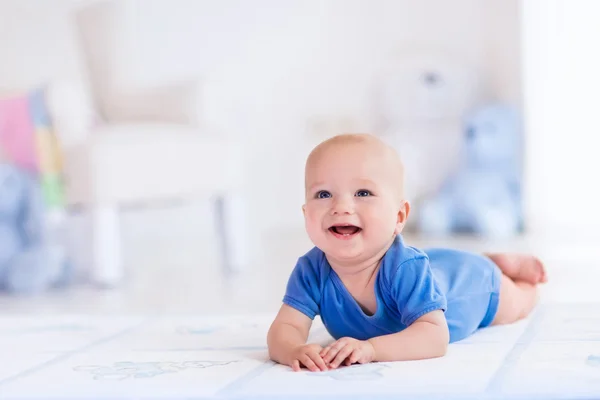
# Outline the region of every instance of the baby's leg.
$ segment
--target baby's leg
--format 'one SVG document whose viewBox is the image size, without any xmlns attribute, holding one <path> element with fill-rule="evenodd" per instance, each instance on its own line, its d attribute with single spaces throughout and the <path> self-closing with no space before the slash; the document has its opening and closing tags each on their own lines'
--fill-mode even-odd
<svg viewBox="0 0 600 400">
<path fill-rule="evenodd" d="M 547 281 L 546 271 L 542 262 L 535 256 L 523 254 L 499 253 L 486 253 L 485 255 L 488 257 L 499 267 L 503 274 L 515 281 L 523 281 L 531 284 L 544 283 Z"/>
<path fill-rule="evenodd" d="M 537 285 L 528 282 L 519 280 L 514 280 L 503 274 L 501 282 L 499 298 L 498 311 L 491 325 L 501 325 L 513 323 L 528 316 L 531 312 L 537 302 Z"/>
</svg>

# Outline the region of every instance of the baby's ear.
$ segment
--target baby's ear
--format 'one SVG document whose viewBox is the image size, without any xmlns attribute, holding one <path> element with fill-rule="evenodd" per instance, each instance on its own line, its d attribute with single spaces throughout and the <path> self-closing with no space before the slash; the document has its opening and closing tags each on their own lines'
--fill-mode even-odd
<svg viewBox="0 0 600 400">
<path fill-rule="evenodd" d="M 306 204 L 302 205 L 302 210 L 304 216 L 306 213 L 306 205 L 304 205 Z"/>
<path fill-rule="evenodd" d="M 403 200 L 400 208 L 397 215 L 397 222 L 395 232 L 397 234 L 401 233 L 407 221 L 409 213 L 410 213 L 410 204 L 407 200 Z"/>
</svg>

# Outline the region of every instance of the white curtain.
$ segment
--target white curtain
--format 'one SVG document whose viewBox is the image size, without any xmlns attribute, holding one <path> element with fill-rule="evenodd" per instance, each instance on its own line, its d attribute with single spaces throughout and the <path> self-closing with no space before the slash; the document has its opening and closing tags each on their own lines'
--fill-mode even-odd
<svg viewBox="0 0 600 400">
<path fill-rule="evenodd" d="M 527 227 L 531 233 L 538 235 L 570 235 L 574 237 L 600 237 L 595 232 L 600 225 L 600 20 L 600 0 L 522 0 L 522 56 L 526 142 L 525 202 Z"/>
</svg>

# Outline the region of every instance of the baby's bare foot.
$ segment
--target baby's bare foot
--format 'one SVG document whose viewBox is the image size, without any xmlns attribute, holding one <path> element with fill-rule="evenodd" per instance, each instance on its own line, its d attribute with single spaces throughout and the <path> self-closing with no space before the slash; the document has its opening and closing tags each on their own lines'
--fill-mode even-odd
<svg viewBox="0 0 600 400">
<path fill-rule="evenodd" d="M 485 254 L 495 263 L 496 263 L 503 273 L 511 279 L 523 281 L 533 284 L 543 283 L 547 282 L 547 276 L 545 268 L 542 262 L 536 257 L 532 255 L 505 253 L 499 253 L 495 254 Z"/>
</svg>

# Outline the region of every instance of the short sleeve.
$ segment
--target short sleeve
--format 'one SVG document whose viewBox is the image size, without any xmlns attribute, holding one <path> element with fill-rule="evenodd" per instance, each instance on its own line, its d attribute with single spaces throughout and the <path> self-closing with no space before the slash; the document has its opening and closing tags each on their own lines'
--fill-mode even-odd
<svg viewBox="0 0 600 400">
<path fill-rule="evenodd" d="M 319 283 L 319 274 L 318 266 L 308 258 L 302 256 L 298 261 L 291 274 L 288 281 L 285 296 L 284 294 L 283 302 L 303 313 L 312 319 L 319 313 L 320 294 Z"/>
<path fill-rule="evenodd" d="M 426 256 L 408 260 L 404 262 L 398 267 L 392 281 L 392 293 L 397 304 L 398 310 L 400 314 L 402 323 L 407 326 L 411 325 L 415 320 L 428 313 L 437 310 L 446 311 L 447 303 L 446 297 L 440 289 L 436 282 L 429 264 L 429 260 Z"/>
</svg>

